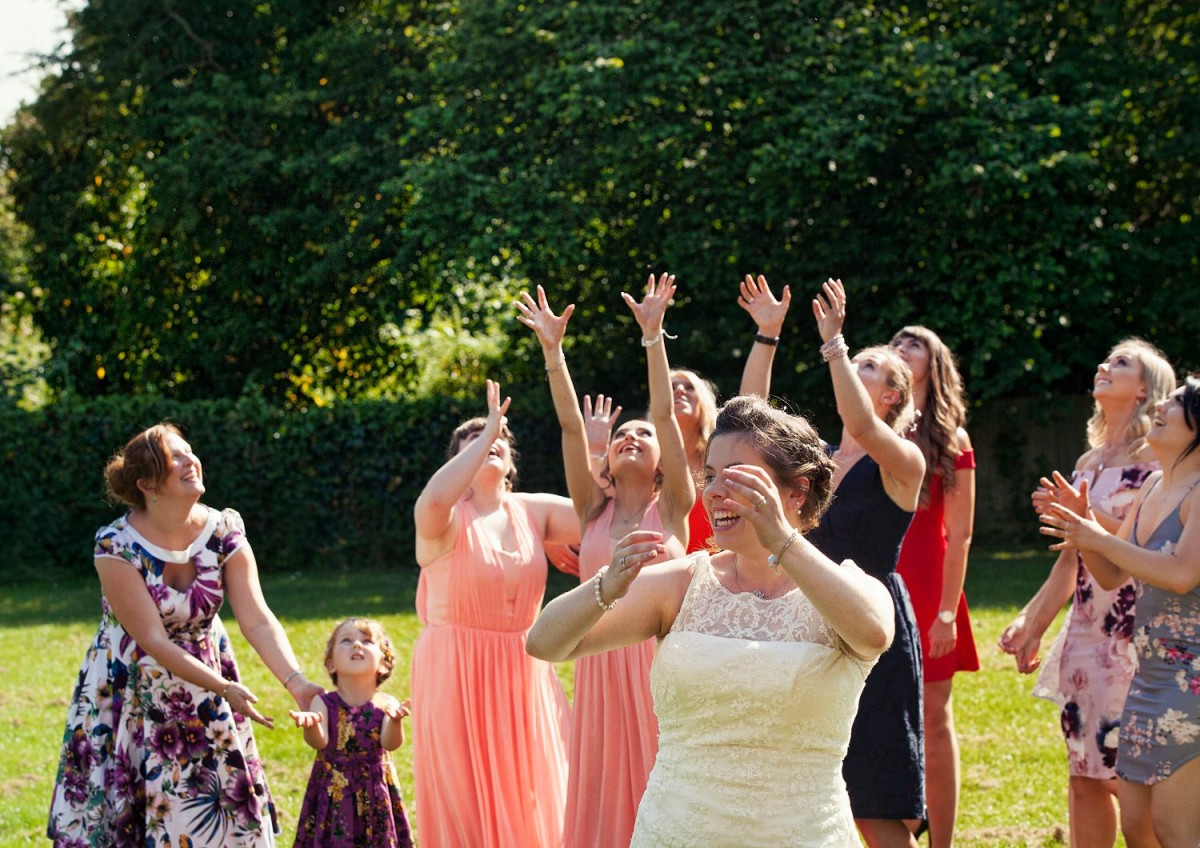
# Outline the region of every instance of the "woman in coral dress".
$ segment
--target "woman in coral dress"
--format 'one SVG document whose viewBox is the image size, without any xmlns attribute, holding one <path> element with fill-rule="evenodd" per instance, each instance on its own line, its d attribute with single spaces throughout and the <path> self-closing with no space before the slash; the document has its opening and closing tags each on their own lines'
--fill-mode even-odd
<svg viewBox="0 0 1200 848">
<path fill-rule="evenodd" d="M 1135 609 L 1135 589 L 1131 580 L 1111 590 L 1100 588 L 1074 551 L 1062 551 L 1045 583 L 1000 637 L 1000 648 L 1013 655 L 1022 674 L 1041 668 L 1033 694 L 1057 704 L 1067 749 L 1069 777 L 1069 820 L 1072 839 L 1082 846 L 1112 846 L 1116 839 L 1118 820 L 1115 790 L 1118 729 L 1129 685 L 1136 666 L 1130 645 Z M 1112 533 L 1118 530 L 1149 475 L 1159 467 L 1145 440 L 1155 405 L 1175 387 L 1175 373 L 1159 350 L 1139 339 L 1124 339 L 1099 364 L 1093 379 L 1094 412 L 1087 429 L 1089 448 L 1077 461 L 1072 480 L 1075 487 L 1087 481 L 1094 516 Z M 1043 664 L 1038 656 L 1042 636 L 1069 599 L 1072 607 Z M 1033 498 L 1039 513 L 1058 496 L 1060 486 L 1048 478 Z"/>
<path fill-rule="evenodd" d="M 570 709 L 552 667 L 525 654 L 525 637 L 540 608 L 548 576 L 543 542 L 570 544 L 579 540 L 579 527 L 570 500 L 553 495 L 514 493 L 510 488 L 515 472 L 513 443 L 504 418 L 511 399 L 501 401 L 499 385 L 487 381 L 488 416 L 461 424 L 451 439 L 448 461 L 430 479 L 413 509 L 417 531 L 416 556 L 421 569 L 415 606 L 424 628 L 414 649 L 411 675 L 415 828 L 422 848 L 561 846 L 571 724 Z"/>
<path fill-rule="evenodd" d="M 975 462 L 973 448 L 965 428 L 966 410 L 963 384 L 951 351 L 931 329 L 916 325 L 902 328 L 890 342 L 912 370 L 914 399 L 918 417 L 910 435 L 926 458 L 926 474 L 919 507 L 904 540 L 897 569 L 909 588 L 922 646 L 927 806 L 927 819 L 931 848 L 946 848 L 953 843 L 960 783 L 960 757 L 952 710 L 952 683 L 955 672 L 978 670 L 979 664 L 963 588 L 973 527 L 975 500 Z"/>
<path fill-rule="evenodd" d="M 587 432 L 563 353 L 562 342 L 573 306 L 567 306 L 561 315 L 554 315 L 540 286 L 535 299 L 526 293 L 519 305 L 521 321 L 535 331 L 542 346 L 555 407 L 563 433 L 563 450 L 567 484 L 583 534 L 580 558 L 580 580 L 591 581 L 600 566 L 610 561 L 617 542 L 633 530 L 648 529 L 662 533 L 664 556 L 682 555 L 688 536 L 687 514 L 693 505 L 694 489 L 680 430 L 674 414 L 662 318 L 675 289 L 673 276 L 662 274 L 657 281 L 651 277 L 642 301 L 622 295 L 638 322 L 648 358 L 651 420 L 632 419 L 618 426 L 607 448 L 605 476 L 613 482 L 609 490 L 597 483 L 589 466 Z M 657 749 L 658 729 L 649 688 L 649 672 L 654 653 L 654 640 L 647 639 L 577 662 L 575 676 L 575 728 L 564 840 L 568 848 L 629 846 L 636 814 Z"/>
</svg>

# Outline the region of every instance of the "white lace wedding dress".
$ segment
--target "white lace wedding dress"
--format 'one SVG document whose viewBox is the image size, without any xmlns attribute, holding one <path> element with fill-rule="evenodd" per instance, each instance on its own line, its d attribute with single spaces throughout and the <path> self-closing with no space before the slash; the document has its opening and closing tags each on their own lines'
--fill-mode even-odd
<svg viewBox="0 0 1200 848">
<path fill-rule="evenodd" d="M 860 693 L 872 664 L 853 657 L 798 588 L 777 599 L 763 600 L 749 593 L 733 594 L 717 581 L 706 552 L 697 552 L 693 577 L 673 628 L 659 646 L 650 676 L 660 730 L 659 753 L 638 812 L 631 848 L 654 846 L 860 846 L 841 770 Z"/>
</svg>

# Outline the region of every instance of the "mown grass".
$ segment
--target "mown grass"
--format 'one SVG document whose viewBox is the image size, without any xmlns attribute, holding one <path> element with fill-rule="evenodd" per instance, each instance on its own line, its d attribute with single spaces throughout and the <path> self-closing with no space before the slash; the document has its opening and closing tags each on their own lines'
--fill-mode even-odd
<svg viewBox="0 0 1200 848">
<path fill-rule="evenodd" d="M 999 632 L 1034 590 L 1052 562 L 1044 552 L 979 552 L 973 554 L 968 586 L 982 670 L 955 678 L 955 709 L 964 762 L 959 845 L 966 846 L 1055 846 L 1066 840 L 1066 765 L 1054 705 L 1030 697 L 1032 679 L 1015 674 L 1011 659 L 994 648 Z M 98 588 L 94 578 L 62 584 L 17 586 L 0 599 L 0 828 L 0 846 L 43 844 L 45 820 L 68 700 L 80 662 L 98 619 Z M 265 574 L 265 595 L 283 622 L 301 660 L 316 679 L 326 638 L 336 622 L 350 613 L 381 619 L 397 647 L 399 664 L 383 690 L 402 697 L 408 694 L 408 660 L 420 629 L 413 611 L 416 575 L 409 573 Z M 253 655 L 229 621 L 244 674 L 260 698 L 264 712 L 276 718 L 276 729 L 259 733 L 260 745 L 284 827 L 283 846 L 290 846 L 312 755 L 286 717 L 290 700 Z M 407 798 L 411 798 L 411 749 L 406 744 L 397 759 Z M 569 690 L 573 667 L 565 663 L 558 670 Z M 570 585 L 560 576 L 551 591 Z"/>
</svg>

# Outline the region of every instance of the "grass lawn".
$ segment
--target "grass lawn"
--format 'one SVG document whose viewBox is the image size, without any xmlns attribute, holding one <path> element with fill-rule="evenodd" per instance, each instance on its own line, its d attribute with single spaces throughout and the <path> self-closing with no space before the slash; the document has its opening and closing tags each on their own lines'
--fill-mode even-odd
<svg viewBox="0 0 1200 848">
<path fill-rule="evenodd" d="M 994 648 L 998 634 L 1036 587 L 1052 562 L 1045 552 L 1015 554 L 977 551 L 973 554 L 967 589 L 982 663 L 981 672 L 955 678 L 955 709 L 964 765 L 958 844 L 965 846 L 1059 845 L 1066 841 L 1066 763 L 1054 705 L 1029 697 L 1033 679 L 1016 674 L 1011 659 Z M 0 600 L 0 717 L 5 731 L 0 737 L 0 846 L 44 844 L 45 820 L 67 706 L 79 664 L 98 622 L 98 582 L 92 577 L 61 585 L 27 585 L 7 590 Z M 324 644 L 334 624 L 350 613 L 381 619 L 398 649 L 397 669 L 383 689 L 402 698 L 408 691 L 408 661 L 419 630 L 413 610 L 416 574 L 368 573 L 350 575 L 265 574 L 265 592 L 306 668 L 318 681 Z M 281 845 L 290 846 L 312 755 L 286 716 L 290 700 L 240 638 L 232 621 L 228 622 L 247 683 L 260 696 L 260 709 L 276 718 L 276 730 L 259 732 L 260 746 L 285 830 Z M 401 748 L 397 761 L 407 799 L 411 799 L 410 746 Z M 570 694 L 572 666 L 564 663 L 558 670 Z M 568 585 L 560 574 L 553 587 Z"/>
</svg>

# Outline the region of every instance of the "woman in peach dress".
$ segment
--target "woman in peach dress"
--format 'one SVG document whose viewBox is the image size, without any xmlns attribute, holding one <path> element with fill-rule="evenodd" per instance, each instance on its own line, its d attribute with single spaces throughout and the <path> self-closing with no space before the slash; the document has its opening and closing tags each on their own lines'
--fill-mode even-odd
<svg viewBox="0 0 1200 848">
<path fill-rule="evenodd" d="M 675 290 L 674 277 L 663 273 L 656 282 L 652 275 L 641 303 L 622 292 L 640 327 L 649 367 L 650 420 L 631 419 L 618 426 L 607 448 L 606 474 L 613 484 L 608 491 L 597 482 L 589 466 L 587 432 L 563 353 L 562 342 L 573 305 L 554 315 L 540 286 L 535 299 L 526 293 L 518 304 L 521 321 L 535 331 L 543 349 L 550 386 L 563 435 L 563 450 L 567 484 L 583 534 L 580 555 L 580 579 L 587 582 L 610 560 L 617 542 L 635 529 L 662 533 L 666 560 L 683 555 L 688 539 L 688 514 L 696 497 L 682 437 L 674 413 L 663 327 L 664 312 Z M 575 718 L 564 839 L 567 848 L 629 846 L 637 810 L 657 751 L 658 728 L 649 687 L 649 672 L 654 654 L 653 638 L 578 661 L 575 672 Z"/>
<path fill-rule="evenodd" d="M 547 577 L 544 543 L 577 543 L 580 529 L 570 500 L 555 495 L 513 493 L 514 453 L 505 418 L 510 399 L 501 400 L 499 385 L 487 381 L 488 416 L 460 424 L 451 441 L 448 461 L 430 479 L 414 507 L 417 561 L 421 568 L 416 603 L 423 629 L 414 651 L 411 674 L 415 825 L 422 848 L 561 846 L 571 724 L 570 709 L 552 666 L 525 654 L 525 637 L 541 606 Z"/>
</svg>

